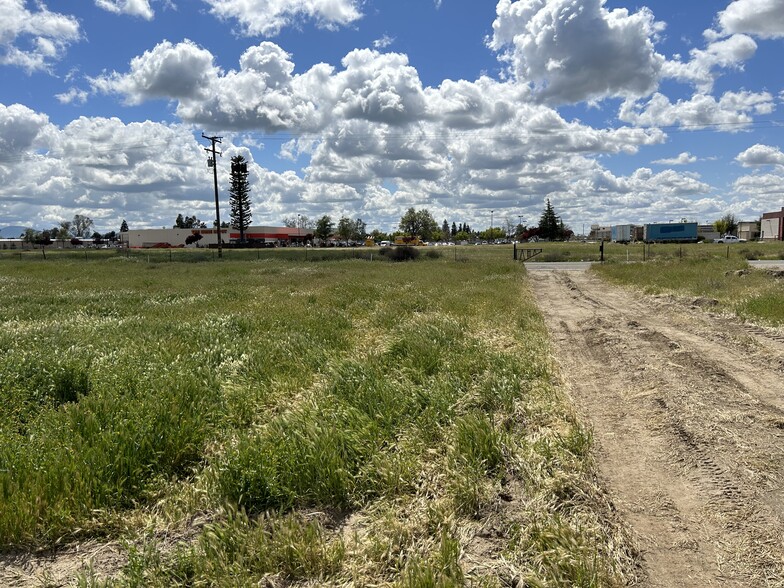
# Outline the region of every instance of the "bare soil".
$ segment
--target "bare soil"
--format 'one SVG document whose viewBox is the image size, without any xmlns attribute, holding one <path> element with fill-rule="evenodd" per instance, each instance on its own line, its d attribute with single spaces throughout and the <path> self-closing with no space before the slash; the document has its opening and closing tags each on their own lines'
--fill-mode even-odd
<svg viewBox="0 0 784 588">
<path fill-rule="evenodd" d="M 529 273 L 532 287 L 551 333 L 556 358 L 579 413 L 592 428 L 599 473 L 622 518 L 630 526 L 642 558 L 643 579 L 636 585 L 647 587 L 784 587 L 784 330 L 757 326 L 711 311 L 713 300 L 646 296 L 605 282 L 589 272 L 542 271 Z"/>
</svg>

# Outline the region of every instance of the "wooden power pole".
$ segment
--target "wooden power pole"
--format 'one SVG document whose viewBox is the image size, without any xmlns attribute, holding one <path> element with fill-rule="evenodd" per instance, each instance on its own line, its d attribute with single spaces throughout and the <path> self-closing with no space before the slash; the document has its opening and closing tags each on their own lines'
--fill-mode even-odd
<svg viewBox="0 0 784 588">
<path fill-rule="evenodd" d="M 217 173 L 217 166 L 216 155 L 221 155 L 223 154 L 216 151 L 216 143 L 221 143 L 222 137 L 212 136 L 206 136 L 203 132 L 202 135 L 203 138 L 211 141 L 211 148 L 203 148 L 212 155 L 208 160 L 208 166 L 213 168 L 216 215 L 218 250 L 218 256 L 220 260 L 222 257 L 222 247 L 221 226 L 219 206 L 219 199 Z"/>
</svg>

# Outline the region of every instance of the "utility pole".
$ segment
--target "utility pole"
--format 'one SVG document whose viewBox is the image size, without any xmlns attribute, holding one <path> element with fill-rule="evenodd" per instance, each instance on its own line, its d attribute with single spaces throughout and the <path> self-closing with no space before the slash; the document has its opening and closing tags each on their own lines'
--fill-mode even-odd
<svg viewBox="0 0 784 588">
<path fill-rule="evenodd" d="M 217 230 L 218 252 L 219 259 L 222 258 L 222 249 L 221 226 L 219 207 L 218 182 L 217 175 L 217 169 L 216 154 L 222 156 L 222 153 L 217 153 L 216 148 L 216 143 L 221 143 L 222 137 L 214 136 L 210 137 L 202 133 L 202 138 L 211 141 L 211 148 L 204 148 L 207 152 L 212 154 L 211 158 L 208 159 L 208 166 L 213 168 L 216 215 Z"/>
</svg>

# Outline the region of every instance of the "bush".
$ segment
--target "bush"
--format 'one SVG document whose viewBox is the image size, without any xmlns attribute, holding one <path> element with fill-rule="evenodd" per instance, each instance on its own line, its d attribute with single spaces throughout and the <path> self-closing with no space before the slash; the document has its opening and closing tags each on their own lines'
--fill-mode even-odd
<svg viewBox="0 0 784 588">
<path fill-rule="evenodd" d="M 417 260 L 420 254 L 419 250 L 411 246 L 394 246 L 396 247 L 387 248 L 381 251 L 387 251 L 386 254 L 389 259 L 396 262 L 411 261 Z"/>
</svg>

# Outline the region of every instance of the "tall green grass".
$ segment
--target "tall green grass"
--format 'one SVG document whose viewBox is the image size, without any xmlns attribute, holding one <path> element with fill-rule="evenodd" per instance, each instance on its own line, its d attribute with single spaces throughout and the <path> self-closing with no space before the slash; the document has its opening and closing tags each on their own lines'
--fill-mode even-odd
<svg viewBox="0 0 784 588">
<path fill-rule="evenodd" d="M 9 302 L 0 311 L 0 545 L 41 547 L 81 536 L 125 537 L 128 564 L 108 580 L 86 571 L 81 585 L 136 586 L 248 585 L 271 581 L 320 585 L 503 585 L 519 575 L 532 582 L 541 577 L 580 578 L 587 568 L 607 578 L 622 578 L 625 569 L 613 564 L 615 550 L 591 499 L 590 436 L 574 418 L 551 362 L 544 325 L 528 291 L 523 266 L 489 255 L 479 263 L 442 257 L 397 264 L 352 259 L 325 264 L 263 259 L 198 264 L 152 263 L 127 258 L 0 264 L 0 289 Z M 541 563 L 536 543 L 511 532 L 531 521 L 548 528 L 564 522 L 577 530 L 570 561 Z M 500 526 L 497 564 L 474 571 L 467 562 L 476 530 L 492 515 Z M 503 508 L 509 487 L 517 488 L 514 509 Z M 158 539 L 173 530 L 183 541 L 173 546 Z M 197 514 L 210 521 L 201 529 L 188 529 Z"/>
<path fill-rule="evenodd" d="M 775 325 L 784 324 L 784 289 L 781 278 L 768 271 L 748 268 L 748 264 L 742 259 L 728 259 L 660 261 L 642 264 L 606 264 L 600 267 L 594 267 L 594 271 L 614 282 L 634 286 L 652 294 L 670 293 L 682 296 L 700 297 L 715 300 L 719 307 L 748 319 Z"/>
</svg>

